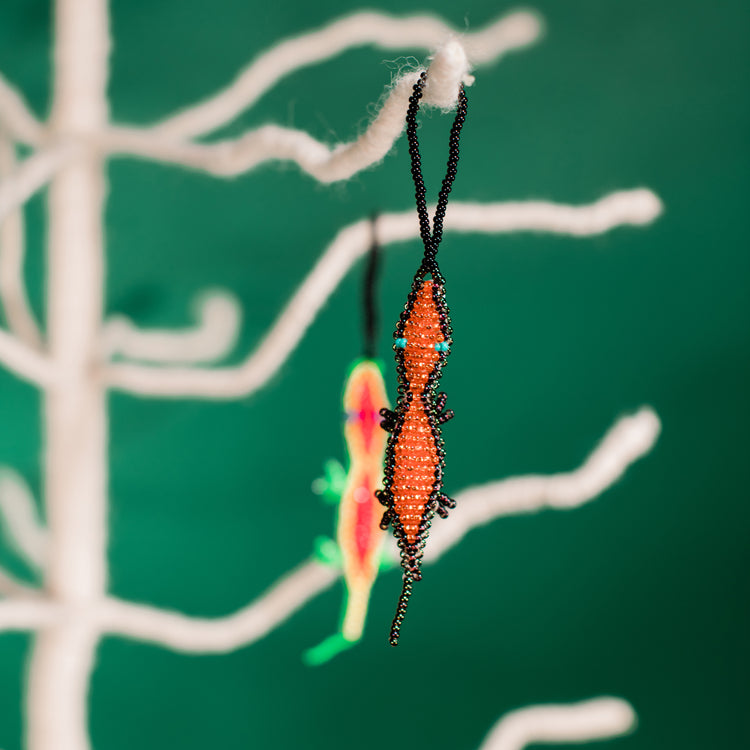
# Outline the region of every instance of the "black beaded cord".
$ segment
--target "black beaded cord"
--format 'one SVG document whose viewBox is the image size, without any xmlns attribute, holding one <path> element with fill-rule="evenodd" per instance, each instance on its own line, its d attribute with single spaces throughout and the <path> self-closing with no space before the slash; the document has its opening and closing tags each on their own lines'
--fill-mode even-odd
<svg viewBox="0 0 750 750">
<path fill-rule="evenodd" d="M 405 530 L 395 511 L 392 487 L 396 459 L 395 446 L 398 442 L 406 411 L 413 398 L 407 379 L 403 350 L 395 347 L 398 382 L 398 404 L 393 412 L 385 409 L 380 412 L 384 419 L 381 425 L 391 434 L 387 447 L 383 490 L 377 493 L 379 500 L 386 508 L 381 524 L 382 529 L 392 526 L 400 547 L 404 572 L 403 585 L 389 637 L 391 645 L 397 645 L 414 583 L 421 579 L 421 561 L 433 514 L 437 512 L 442 517 L 447 517 L 449 508 L 455 507 L 455 502 L 442 492 L 442 477 L 445 464 L 441 425 L 453 416 L 452 410 L 445 410 L 446 394 L 437 392 L 441 370 L 447 357 L 447 350 L 443 350 L 421 397 L 430 420 L 430 428 L 438 459 L 430 502 L 421 521 L 416 541 L 412 545 L 408 542 Z M 437 263 L 437 252 L 442 239 L 443 225 L 448 199 L 457 170 L 460 133 L 466 118 L 467 100 L 463 87 L 459 88 L 457 113 L 450 132 L 446 175 L 443 179 L 431 228 L 426 202 L 426 192 L 423 179 L 417 134 L 417 115 L 427 75 L 426 71 L 421 73 L 413 88 L 406 117 L 406 127 L 421 237 L 424 247 L 424 256 L 413 280 L 412 289 L 396 329 L 395 338 L 401 338 L 426 275 L 431 274 L 434 283 L 433 296 L 440 319 L 440 326 L 446 342 L 453 341 L 449 313 L 444 294 L 444 279 Z"/>
<path fill-rule="evenodd" d="M 377 224 L 378 214 L 374 213 L 371 217 L 371 229 L 372 237 L 363 284 L 363 356 L 368 359 L 375 359 L 377 351 L 376 345 L 378 330 L 378 318 L 375 297 L 375 289 L 378 279 L 381 253 L 381 249 L 377 234 Z"/>
<path fill-rule="evenodd" d="M 426 192 L 421 167 L 416 119 L 426 80 L 427 72 L 423 71 L 414 86 L 406 116 L 406 130 L 411 160 L 411 172 L 415 187 L 415 195 L 421 235 L 424 247 L 424 259 L 416 274 L 419 279 L 427 273 L 437 274 L 436 280 L 442 281 L 442 276 L 437 265 L 436 256 L 442 238 L 443 226 L 448 200 L 457 171 L 460 134 L 467 114 L 467 98 L 462 84 L 459 88 L 457 112 L 449 136 L 449 153 L 446 174 L 442 183 L 431 228 L 426 202 Z"/>
</svg>

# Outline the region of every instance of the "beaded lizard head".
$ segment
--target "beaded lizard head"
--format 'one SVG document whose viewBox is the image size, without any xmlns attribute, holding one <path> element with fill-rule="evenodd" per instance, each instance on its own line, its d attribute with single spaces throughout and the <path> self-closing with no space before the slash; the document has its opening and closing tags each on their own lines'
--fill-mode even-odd
<svg viewBox="0 0 750 750">
<path fill-rule="evenodd" d="M 450 351 L 452 329 L 442 283 L 436 283 L 434 279 L 421 279 L 416 282 L 396 328 L 394 346 L 399 363 L 404 367 L 406 376 L 414 389 L 424 390 L 435 366 L 442 367 Z"/>
</svg>

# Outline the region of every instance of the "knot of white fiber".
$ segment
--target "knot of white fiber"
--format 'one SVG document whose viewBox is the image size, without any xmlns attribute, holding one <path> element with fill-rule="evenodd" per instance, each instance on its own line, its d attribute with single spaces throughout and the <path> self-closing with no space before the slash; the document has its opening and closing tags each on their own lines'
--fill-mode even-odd
<svg viewBox="0 0 750 750">
<path fill-rule="evenodd" d="M 459 87 L 462 83 L 467 86 L 473 83 L 474 77 L 470 75 L 470 65 L 464 48 L 457 38 L 451 36 L 435 53 L 431 59 L 424 91 L 424 102 L 443 109 L 453 109 L 457 103 Z"/>
</svg>

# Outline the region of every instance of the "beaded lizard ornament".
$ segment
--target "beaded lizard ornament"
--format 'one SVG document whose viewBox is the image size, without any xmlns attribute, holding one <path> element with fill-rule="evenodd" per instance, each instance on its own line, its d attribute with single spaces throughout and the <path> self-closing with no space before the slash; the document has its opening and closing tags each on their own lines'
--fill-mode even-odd
<svg viewBox="0 0 750 750">
<path fill-rule="evenodd" d="M 341 565 L 347 595 L 339 631 L 305 653 L 305 661 L 312 666 L 322 664 L 358 641 L 363 633 L 371 590 L 381 564 L 380 550 L 385 534 L 380 527 L 381 511 L 374 493 L 382 486 L 386 434 L 380 429 L 380 410 L 387 407 L 388 403 L 381 365 L 375 358 L 376 324 L 376 307 L 374 297 L 379 251 L 375 236 L 375 219 L 373 219 L 373 240 L 364 281 L 364 356 L 353 363 L 344 389 L 344 410 L 347 416 L 344 431 L 349 461 L 347 473 L 337 462 L 329 461 L 326 466 L 328 481 L 323 481 L 325 494 L 339 501 L 337 529 L 337 549 L 331 540 L 327 540 L 329 554 L 323 556 Z"/>
<path fill-rule="evenodd" d="M 444 450 L 440 426 L 453 417 L 453 412 L 445 409 L 446 393 L 438 393 L 439 380 L 452 343 L 449 313 L 445 300 L 444 281 L 436 257 L 442 236 L 443 222 L 459 156 L 459 136 L 466 117 L 467 101 L 463 87 L 459 89 L 457 113 L 450 133 L 447 171 L 440 191 L 431 230 L 426 204 L 419 149 L 416 118 L 426 79 L 426 72 L 422 72 L 414 87 L 406 117 L 407 134 L 424 257 L 414 277 L 411 290 L 395 331 L 394 347 L 398 380 L 398 398 L 395 410 L 381 409 L 381 426 L 390 434 L 387 445 L 384 488 L 376 494 L 386 509 L 381 522 L 381 529 L 392 525 L 400 549 L 403 572 L 403 586 L 390 633 L 390 644 L 396 647 L 414 582 L 420 580 L 422 555 L 434 512 L 444 518 L 456 502 L 443 493 Z"/>
</svg>

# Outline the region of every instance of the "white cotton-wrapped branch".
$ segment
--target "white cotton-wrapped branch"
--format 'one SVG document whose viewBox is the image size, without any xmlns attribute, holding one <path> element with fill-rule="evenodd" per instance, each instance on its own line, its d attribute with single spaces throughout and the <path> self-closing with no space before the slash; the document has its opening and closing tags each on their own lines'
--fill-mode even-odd
<svg viewBox="0 0 750 750">
<path fill-rule="evenodd" d="M 626 734 L 634 728 L 637 718 L 632 706 L 624 700 L 613 697 L 603 697 L 570 704 L 557 704 L 530 706 L 513 711 L 502 717 L 495 725 L 482 744 L 479 750 L 522 750 L 530 745 L 580 743 L 614 738 Z"/>
<path fill-rule="evenodd" d="M 13 549 L 35 570 L 40 571 L 44 569 L 47 552 L 48 538 L 47 530 L 39 517 L 36 505 L 30 489 L 20 475 L 6 467 L 0 467 L 0 532 L 8 545 Z"/>
<path fill-rule="evenodd" d="M 236 297 L 224 290 L 210 290 L 197 297 L 194 303 L 194 313 L 197 321 L 194 327 L 184 330 L 153 329 L 144 331 L 135 326 L 131 320 L 124 316 L 114 316 L 108 320 L 103 329 L 103 354 L 106 360 L 118 355 L 128 359 L 160 363 L 208 363 L 222 358 L 230 353 L 237 340 L 241 319 L 241 307 Z"/>
<path fill-rule="evenodd" d="M 33 348 L 42 349 L 42 338 L 27 297 L 23 272 L 25 249 L 25 232 L 22 207 L 8 214 L 0 224 L 0 298 L 10 330 L 19 338 Z M 0 180 L 12 176 L 16 167 L 15 148 L 9 140 L 0 136 Z"/>
<path fill-rule="evenodd" d="M 649 224 L 663 212 L 663 203 L 650 189 L 640 188 L 631 190 L 614 192 L 589 205 L 575 206 L 552 203 L 545 201 L 525 201 L 489 204 L 450 203 L 446 220 L 446 229 L 459 232 L 500 233 L 519 231 L 538 231 L 571 236 L 584 237 L 603 233 L 624 225 L 641 226 Z M 412 234 L 406 234 L 407 227 L 402 224 L 403 239 L 410 239 Z"/>
<path fill-rule="evenodd" d="M 109 0 L 55 0 L 51 124 L 55 137 L 73 139 L 69 161 L 55 167 L 46 203 L 45 308 L 50 357 L 55 365 L 56 382 L 42 400 L 44 499 L 51 532 L 44 586 L 57 607 L 48 626 L 38 628 L 30 648 L 24 691 L 25 745 L 34 750 L 89 750 L 88 692 L 100 635 L 91 625 L 92 609 L 103 595 L 108 583 L 108 421 L 106 396 L 96 380 L 105 292 L 106 238 L 105 221 L 107 186 L 106 163 L 96 147 L 95 134 L 104 129 L 109 119 L 108 87 L 110 42 Z"/>
<path fill-rule="evenodd" d="M 33 114 L 21 95 L 4 77 L 0 74 L 0 130 L 4 132 L 17 142 L 33 145 L 39 142 L 45 137 L 45 129 Z"/>
<path fill-rule="evenodd" d="M 437 523 L 432 526 L 430 540 L 425 551 L 425 562 L 435 561 L 447 550 L 459 543 L 469 531 L 487 524 L 499 517 L 539 511 L 545 509 L 572 509 L 592 500 L 618 481 L 630 465 L 653 449 L 661 429 L 660 419 L 650 407 L 643 407 L 631 416 L 622 417 L 609 431 L 583 464 L 575 471 L 550 475 L 532 475 L 515 477 L 462 490 L 455 498 L 457 503 L 447 523 Z M 399 558 L 394 546 L 390 554 L 395 559 Z"/>
<path fill-rule="evenodd" d="M 6 331 L 0 330 L 0 365 L 20 378 L 46 388 L 54 382 L 55 374 L 49 358 L 35 350 Z"/>
<path fill-rule="evenodd" d="M 234 82 L 213 96 L 163 121 L 153 128 L 154 132 L 170 140 L 191 138 L 206 134 L 228 123 L 253 104 L 280 80 L 294 71 L 336 56 L 348 49 L 366 45 L 373 45 L 384 49 L 433 50 L 445 42 L 446 38 L 458 32 L 433 15 L 417 15 L 397 18 L 378 12 L 361 12 L 341 19 L 322 28 L 284 41 L 260 56 L 237 76 Z M 541 34 L 542 26 L 538 15 L 528 11 L 518 11 L 497 20 L 478 32 L 459 34 L 461 43 L 468 52 L 471 64 L 485 64 L 498 59 L 508 52 L 533 44 Z"/>
<path fill-rule="evenodd" d="M 202 170 L 218 176 L 234 175 L 246 172 L 263 162 L 271 160 L 292 161 L 318 181 L 325 183 L 346 179 L 382 160 L 403 130 L 409 98 L 421 71 L 414 71 L 404 75 L 394 85 L 377 115 L 364 133 L 353 142 L 330 147 L 302 131 L 271 125 L 261 127 L 237 139 L 204 144 L 166 138 L 159 132 L 129 128 L 112 128 L 102 136 L 101 146 L 111 153 L 128 154 Z M 457 39 L 451 39 L 438 50 L 431 61 L 423 97 L 423 104 L 449 108 L 456 104 L 459 88 L 462 82 L 469 82 L 469 64 L 463 48 Z"/>
<path fill-rule="evenodd" d="M 25 203 L 38 191 L 47 185 L 56 173 L 73 159 L 78 152 L 78 147 L 72 144 L 64 143 L 57 143 L 37 152 L 18 165 L 13 174 L 8 177 L 4 177 L 0 182 L 0 223 L 7 216 Z"/>
<path fill-rule="evenodd" d="M 366 253 L 372 241 L 372 226 L 370 220 L 362 220 L 343 229 L 329 246 L 255 350 L 238 366 L 209 369 L 187 368 L 160 368 L 126 364 L 111 364 L 104 372 L 105 381 L 113 388 L 148 396 L 230 399 L 248 395 L 264 385 L 282 366 L 314 320 L 325 302 L 354 263 Z M 445 220 L 445 232 L 499 233 L 515 231 L 541 231 L 580 236 L 598 234 L 622 225 L 642 225 L 652 222 L 661 212 L 661 202 L 650 190 L 640 189 L 611 194 L 590 205 L 572 206 L 544 202 L 479 204 L 455 202 L 450 204 Z M 377 220 L 378 241 L 384 245 L 414 239 L 420 235 L 414 210 L 404 212 L 383 214 Z"/>
<path fill-rule="evenodd" d="M 220 618 L 195 618 L 178 613 L 110 598 L 103 603 L 98 620 L 103 631 L 141 640 L 158 643 L 178 651 L 195 652 L 227 652 L 259 640 L 287 619 L 307 602 L 332 585 L 338 577 L 338 572 L 315 561 L 311 561 L 301 565 L 279 581 L 257 601 L 229 616 Z"/>
<path fill-rule="evenodd" d="M 0 601 L 0 632 L 38 630 L 58 622 L 61 616 L 61 608 L 52 602 L 33 597 L 31 598 L 14 598 Z"/>
<path fill-rule="evenodd" d="M 458 506 L 447 520 L 434 523 L 424 563 L 431 563 L 459 541 L 471 528 L 508 515 L 546 509 L 569 508 L 588 502 L 620 478 L 629 466 L 649 451 L 658 435 L 659 419 L 650 409 L 642 409 L 637 415 L 620 419 L 604 437 L 599 445 L 580 468 L 570 473 L 544 477 L 521 477 L 470 489 L 456 496 Z M 154 642 L 179 651 L 205 652 L 228 651 L 254 642 L 281 624 L 310 600 L 331 586 L 340 572 L 315 561 L 309 561 L 287 575 L 256 601 L 232 615 L 212 619 L 191 617 L 184 614 L 110 598 L 104 604 L 100 616 L 100 626 L 103 631 L 145 641 Z M 440 528 L 456 525 L 457 533 L 437 533 Z"/>
</svg>

